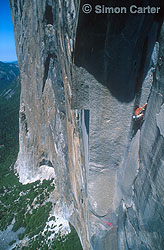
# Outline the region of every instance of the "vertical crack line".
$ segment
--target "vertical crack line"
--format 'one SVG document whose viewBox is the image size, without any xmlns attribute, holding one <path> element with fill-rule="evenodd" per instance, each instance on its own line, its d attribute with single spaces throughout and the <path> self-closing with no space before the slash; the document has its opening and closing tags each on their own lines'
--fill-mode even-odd
<svg viewBox="0 0 164 250">
<path fill-rule="evenodd" d="M 125 215 L 124 224 L 124 229 L 125 239 L 128 250 L 131 250 L 131 248 L 129 248 L 127 236 L 126 232 L 126 228 L 125 223 L 126 223 L 127 215 Z"/>
<path fill-rule="evenodd" d="M 56 53 L 51 53 L 53 54 L 48 54 L 48 55 L 45 62 L 44 73 L 43 82 L 42 93 L 43 93 L 45 86 L 46 81 L 48 77 L 48 75 L 50 64 L 50 59 L 53 58 L 57 58 L 55 54 Z"/>
<path fill-rule="evenodd" d="M 139 130 L 139 139 L 138 152 L 138 165 L 140 165 L 140 152 L 141 138 L 141 127 Z M 139 169 L 139 168 L 138 167 L 138 169 Z"/>
<path fill-rule="evenodd" d="M 45 86 L 45 85 L 48 75 L 49 68 L 51 55 L 49 54 L 47 58 L 46 57 L 45 66 L 44 73 L 43 82 L 42 93 L 43 93 Z"/>
</svg>

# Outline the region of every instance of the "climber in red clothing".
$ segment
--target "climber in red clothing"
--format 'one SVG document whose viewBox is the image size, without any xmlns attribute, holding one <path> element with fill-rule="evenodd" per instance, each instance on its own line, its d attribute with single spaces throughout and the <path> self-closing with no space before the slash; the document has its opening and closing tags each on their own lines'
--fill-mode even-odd
<svg viewBox="0 0 164 250">
<path fill-rule="evenodd" d="M 133 117 L 133 119 L 138 120 L 139 120 L 144 117 L 144 113 L 147 103 L 145 104 L 141 107 L 138 106 L 135 111 Z"/>
</svg>

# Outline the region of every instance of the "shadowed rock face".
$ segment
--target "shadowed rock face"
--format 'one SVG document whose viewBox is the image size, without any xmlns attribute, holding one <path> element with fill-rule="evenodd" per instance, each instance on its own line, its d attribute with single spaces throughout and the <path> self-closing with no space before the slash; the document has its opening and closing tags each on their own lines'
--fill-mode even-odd
<svg viewBox="0 0 164 250">
<path fill-rule="evenodd" d="M 75 54 L 75 64 L 84 68 L 88 71 L 101 83 L 106 86 L 115 98 L 122 102 L 131 102 L 135 97 L 135 93 L 140 90 L 142 81 L 146 75 L 149 65 L 150 59 L 156 38 L 159 25 L 157 21 L 156 15 L 134 15 L 129 13 L 129 8 L 133 3 L 130 1 L 123 2 L 114 0 L 107 3 L 107 1 L 100 1 L 103 6 L 124 6 L 127 10 L 127 14 L 116 14 L 114 15 L 96 14 L 93 10 L 91 14 L 86 15 L 81 11 L 79 15 L 79 23 L 77 31 Z M 160 1 L 153 0 L 155 1 L 132 1 L 137 6 L 146 6 L 150 3 L 150 6 L 160 6 Z M 97 0 L 92 5 L 92 1 L 89 1 L 93 7 L 101 3 Z M 85 2 L 86 1 L 81 1 L 81 7 Z"/>
<path fill-rule="evenodd" d="M 55 179 L 57 188 L 54 192 L 54 201 L 58 203 L 55 213 L 63 211 L 64 217 L 74 225 L 79 235 L 84 249 L 104 250 L 143 249 L 163 249 L 164 209 L 163 196 L 164 190 L 163 153 L 163 92 L 164 68 L 163 64 L 164 38 L 162 10 L 163 1 L 144 1 L 145 5 L 161 6 L 161 12 L 158 16 L 154 15 L 119 15 L 98 15 L 93 12 L 86 15 L 80 10 L 85 1 L 78 1 L 50 0 L 26 1 L 10 0 L 22 84 L 20 112 L 20 148 L 16 166 L 20 181 L 24 183 L 33 181 L 42 168 L 42 178 L 48 174 L 47 169 L 51 169 L 51 174 Z M 132 116 L 136 105 L 142 105 L 148 101 L 144 123 L 133 123 Z M 135 5 L 142 6 L 142 1 L 134 1 Z M 112 223 L 113 228 L 107 225 L 105 221 Z M 109 1 L 114 6 L 117 1 Z M 123 1 L 118 1 L 117 6 L 121 5 Z M 95 0 L 94 5 L 100 3 Z M 106 0 L 101 2 L 106 5 Z M 126 6 L 130 5 L 129 1 Z"/>
</svg>

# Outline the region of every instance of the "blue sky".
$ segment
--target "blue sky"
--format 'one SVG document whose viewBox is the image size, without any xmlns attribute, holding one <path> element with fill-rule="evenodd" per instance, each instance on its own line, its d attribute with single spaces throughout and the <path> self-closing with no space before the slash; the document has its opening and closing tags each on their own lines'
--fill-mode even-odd
<svg viewBox="0 0 164 250">
<path fill-rule="evenodd" d="M 9 4 L 9 0 L 1 0 L 0 15 L 0 61 L 13 61 L 17 60 L 16 53 L 14 37 L 13 28 L 11 17 Z"/>
</svg>

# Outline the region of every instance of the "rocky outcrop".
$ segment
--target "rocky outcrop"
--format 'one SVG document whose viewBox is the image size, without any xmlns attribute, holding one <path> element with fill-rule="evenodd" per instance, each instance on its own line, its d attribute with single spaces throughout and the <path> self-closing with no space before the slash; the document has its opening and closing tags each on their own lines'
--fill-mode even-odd
<svg viewBox="0 0 164 250">
<path fill-rule="evenodd" d="M 153 6 L 161 6 L 161 12 L 157 15 L 119 15 L 99 15 L 93 12 L 87 15 L 80 11 L 85 1 L 44 0 L 38 1 L 10 0 L 22 85 L 20 111 L 20 148 L 16 168 L 21 182 L 26 183 L 33 181 L 37 178 L 55 177 L 57 188 L 54 192 L 54 199 L 57 203 L 55 213 L 60 213 L 75 226 L 82 243 L 84 249 L 104 250 L 125 249 L 163 249 L 163 244 L 163 173 L 162 167 L 163 135 L 163 68 L 163 32 L 162 1 L 144 1 Z M 142 105 L 148 101 L 144 122 L 137 124 L 131 119 L 136 105 Z M 93 8 L 99 2 L 94 0 Z M 114 5 L 116 1 L 109 2 Z M 112 223 L 111 227 L 106 222 Z M 118 5 L 123 3 L 119 0 Z M 126 2 L 127 7 L 131 4 Z"/>
<path fill-rule="evenodd" d="M 159 42 L 159 53 L 158 62 L 155 71 L 150 95 L 148 99 L 148 106 L 146 112 L 145 119 L 139 137 L 139 150 L 137 150 L 138 156 L 138 170 L 132 186 L 132 195 L 131 204 L 127 205 L 126 201 L 123 201 L 123 208 L 121 212 L 123 214 L 122 228 L 124 232 L 121 236 L 121 244 L 126 241 L 126 249 L 158 249 L 160 250 L 164 248 L 163 236 L 164 221 L 163 187 L 163 151 L 164 143 L 162 131 L 161 117 L 163 110 L 164 92 L 163 85 L 164 69 L 161 60 L 163 58 L 164 34 L 164 26 L 162 26 Z"/>
</svg>

